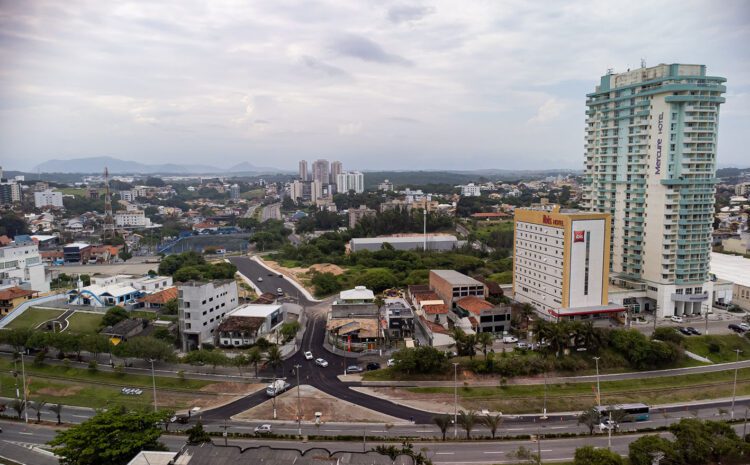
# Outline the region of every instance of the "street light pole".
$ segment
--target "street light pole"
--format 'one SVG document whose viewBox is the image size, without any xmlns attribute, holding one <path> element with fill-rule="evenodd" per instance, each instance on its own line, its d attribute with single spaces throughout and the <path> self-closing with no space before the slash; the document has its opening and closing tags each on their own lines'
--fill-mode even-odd
<svg viewBox="0 0 750 465">
<path fill-rule="evenodd" d="M 28 423 L 28 411 L 27 390 L 25 374 L 24 352 L 21 353 L 22 371 L 23 395 L 25 422 Z M 24 347 L 24 351 L 26 350 Z"/>
<path fill-rule="evenodd" d="M 737 363 L 739 360 L 739 355 L 742 351 L 739 349 L 735 349 L 736 355 L 736 359 L 734 379 L 733 388 L 733 393 L 731 405 L 731 410 L 730 414 L 732 421 L 734 418 L 734 409 L 736 397 L 736 392 L 738 373 L 738 367 Z"/>
<path fill-rule="evenodd" d="M 547 382 L 546 369 L 545 367 L 544 374 L 544 397 L 543 410 L 543 414 L 540 418 L 543 420 L 545 420 L 548 418 L 546 413 L 547 409 L 546 407 L 547 405 Z"/>
<path fill-rule="evenodd" d="M 595 361 L 596 365 L 596 369 L 597 389 L 597 403 L 600 408 L 601 406 L 601 399 L 600 386 L 599 373 L 598 362 L 600 358 L 601 357 L 593 357 Z"/>
<path fill-rule="evenodd" d="M 454 368 L 454 439 L 457 439 L 457 369 L 458 363 L 453 362 Z"/>
<path fill-rule="evenodd" d="M 152 378 L 153 396 L 154 412 L 158 411 L 157 410 L 157 402 L 156 389 L 155 380 L 154 363 L 155 359 L 149 359 L 151 366 Z"/>
<path fill-rule="evenodd" d="M 302 366 L 299 364 L 294 365 L 296 373 L 297 379 L 297 407 L 298 429 L 298 434 L 302 437 L 301 426 L 301 410 L 300 389 L 299 370 Z"/>
</svg>

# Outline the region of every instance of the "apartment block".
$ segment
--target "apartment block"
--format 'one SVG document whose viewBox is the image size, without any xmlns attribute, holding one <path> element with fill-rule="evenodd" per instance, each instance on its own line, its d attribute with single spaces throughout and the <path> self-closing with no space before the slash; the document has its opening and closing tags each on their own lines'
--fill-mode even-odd
<svg viewBox="0 0 750 465">
<path fill-rule="evenodd" d="M 649 302 L 644 309 L 654 309 L 659 317 L 675 315 L 697 315 L 708 309 L 711 301 L 712 283 L 708 277 L 714 204 L 719 108 L 724 101 L 726 78 L 707 75 L 705 65 L 662 64 L 649 68 L 644 67 L 623 73 L 603 75 L 594 92 L 587 95 L 586 152 L 583 204 L 588 211 L 611 214 L 610 271 L 624 280 L 642 283 L 647 290 Z"/>
<path fill-rule="evenodd" d="M 215 344 L 214 333 L 222 318 L 230 311 L 238 307 L 238 294 L 237 285 L 234 280 L 216 280 L 211 282 L 197 282 L 193 281 L 178 284 L 178 312 L 179 330 L 182 342 L 182 350 L 187 351 L 200 348 L 203 343 Z"/>
<path fill-rule="evenodd" d="M 442 300 L 452 308 L 455 308 L 455 303 L 464 297 L 471 296 L 486 298 L 486 288 L 483 283 L 475 279 L 453 270 L 430 270 L 429 275 L 429 283 L 430 289 L 436 293 Z"/>
<path fill-rule="evenodd" d="M 63 208 L 63 200 L 62 193 L 57 191 L 53 191 L 48 189 L 40 192 L 34 192 L 34 200 L 36 208 L 52 207 L 57 208 Z"/>
<path fill-rule="evenodd" d="M 5 247 L 0 247 L 0 285 L 5 286 L 17 286 L 23 289 L 36 291 L 40 293 L 46 293 L 50 291 L 50 281 L 36 243 L 28 242 L 29 243 L 12 244 Z"/>
</svg>

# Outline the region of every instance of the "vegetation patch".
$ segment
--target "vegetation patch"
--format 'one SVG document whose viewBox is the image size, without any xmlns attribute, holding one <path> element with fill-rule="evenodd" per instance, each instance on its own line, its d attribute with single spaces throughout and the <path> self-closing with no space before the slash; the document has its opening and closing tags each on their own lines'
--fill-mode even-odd
<svg viewBox="0 0 750 465">
<path fill-rule="evenodd" d="M 44 309 L 33 307 L 23 312 L 20 316 L 17 317 L 5 327 L 11 329 L 24 328 L 35 328 L 45 322 L 58 317 L 64 313 L 64 310 Z"/>
<path fill-rule="evenodd" d="M 740 349 L 739 358 L 741 360 L 750 358 L 750 342 L 747 338 L 733 334 L 727 335 L 715 335 L 693 336 L 684 338 L 683 343 L 686 350 L 709 359 L 713 362 L 720 363 L 733 362 L 737 360 L 737 355 L 736 350 Z"/>
<path fill-rule="evenodd" d="M 97 334 L 102 323 L 103 314 L 98 313 L 76 312 L 68 318 L 69 324 L 66 331 L 82 334 Z"/>
</svg>

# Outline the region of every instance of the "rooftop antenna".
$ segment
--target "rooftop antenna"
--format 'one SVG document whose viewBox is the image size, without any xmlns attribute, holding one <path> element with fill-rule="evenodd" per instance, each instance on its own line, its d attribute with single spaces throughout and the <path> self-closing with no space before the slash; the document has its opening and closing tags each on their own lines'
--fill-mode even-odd
<svg viewBox="0 0 750 465">
<path fill-rule="evenodd" d="M 646 60 L 645 58 L 641 58 L 641 68 L 646 68 Z"/>
<path fill-rule="evenodd" d="M 103 241 L 110 237 L 114 238 L 114 225 L 112 213 L 112 209 L 110 192 L 108 168 L 106 166 L 104 169 L 105 197 L 104 202 L 105 214 L 103 230 Z"/>
<path fill-rule="evenodd" d="M 611 75 L 614 74 L 614 69 L 612 68 L 608 68 L 606 73 L 607 75 Z"/>
</svg>

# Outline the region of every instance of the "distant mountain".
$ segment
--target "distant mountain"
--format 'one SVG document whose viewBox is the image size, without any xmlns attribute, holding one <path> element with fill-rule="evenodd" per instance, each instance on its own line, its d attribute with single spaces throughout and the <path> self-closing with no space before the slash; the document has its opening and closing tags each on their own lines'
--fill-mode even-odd
<svg viewBox="0 0 750 465">
<path fill-rule="evenodd" d="M 81 158 L 64 160 L 58 159 L 49 160 L 35 167 L 32 171 L 48 173 L 101 173 L 106 165 L 110 173 L 117 174 L 203 174 L 268 173 L 281 173 L 285 171 L 274 168 L 256 167 L 248 162 L 243 162 L 226 169 L 221 169 L 213 166 L 196 164 L 146 164 L 134 161 L 123 160 L 112 157 L 99 157 Z"/>
</svg>

